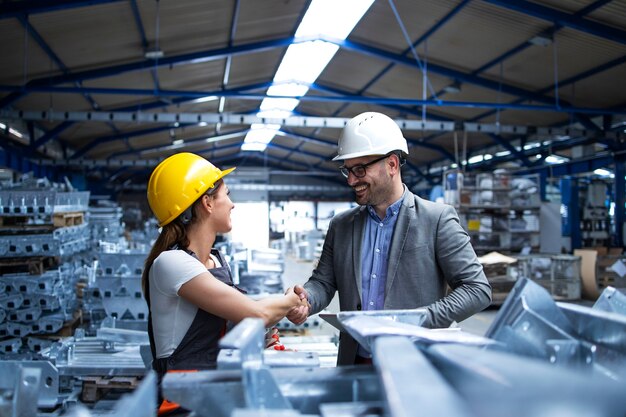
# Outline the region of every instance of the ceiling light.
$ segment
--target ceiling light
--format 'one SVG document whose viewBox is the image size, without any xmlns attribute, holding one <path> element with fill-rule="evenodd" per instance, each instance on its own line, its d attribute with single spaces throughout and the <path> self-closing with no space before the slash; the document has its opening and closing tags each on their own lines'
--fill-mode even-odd
<svg viewBox="0 0 626 417">
<path fill-rule="evenodd" d="M 558 155 L 550 155 L 545 158 L 545 162 L 551 164 L 558 164 L 563 163 L 569 161 L 569 158 L 560 156 Z"/>
<path fill-rule="evenodd" d="M 443 92 L 455 94 L 460 92 L 461 90 L 461 84 L 459 81 L 455 81 L 455 82 L 443 88 Z"/>
<path fill-rule="evenodd" d="M 276 124 L 251 124 L 251 130 L 247 134 L 241 149 L 243 151 L 258 151 L 262 152 L 266 149 L 267 145 L 274 137 L 281 125 Z"/>
<path fill-rule="evenodd" d="M 480 162 L 484 161 L 483 160 L 483 155 L 475 155 L 477 156 L 470 157 L 467 162 L 469 163 L 467 164 L 472 164 Z"/>
<path fill-rule="evenodd" d="M 144 53 L 144 57 L 147 59 L 156 60 L 164 57 L 164 53 L 162 50 L 158 49 L 153 49 L 155 50 L 148 50 Z"/>
<path fill-rule="evenodd" d="M 9 133 L 10 133 L 19 138 L 23 138 L 23 134 L 17 130 L 10 127 L 9 128 Z"/>
<path fill-rule="evenodd" d="M 199 103 L 217 100 L 218 98 L 217 96 L 211 95 L 213 96 L 209 96 L 201 97 L 197 99 L 191 100 L 190 103 Z"/>
<path fill-rule="evenodd" d="M 267 96 L 280 96 L 281 98 L 266 97 L 261 104 L 258 116 L 263 117 L 269 112 L 273 114 L 280 114 L 281 118 L 289 117 L 299 102 L 298 98 L 304 96 L 309 90 L 308 85 L 316 80 L 339 49 L 336 44 L 318 40 L 296 43 L 289 46 L 273 79 L 274 85 L 268 89 Z M 341 40 L 345 40 L 375 0 L 312 0 L 295 34 L 295 38 L 312 37 L 325 37 Z M 277 125 L 274 129 L 268 128 L 261 134 L 259 128 L 252 128 L 245 138 L 241 149 L 262 151 L 266 148 L 259 145 L 265 142 L 265 147 L 274 137 L 266 137 L 273 132 L 277 132 L 281 125 Z"/>
<path fill-rule="evenodd" d="M 549 45 L 553 42 L 552 35 L 540 34 L 529 39 L 528 42 L 534 45 L 538 46 L 542 46 L 544 47 Z"/>
<path fill-rule="evenodd" d="M 605 169 L 597 169 L 593 171 L 593 173 L 599 176 L 608 177 L 612 177 L 614 174 L 609 171 Z"/>
</svg>

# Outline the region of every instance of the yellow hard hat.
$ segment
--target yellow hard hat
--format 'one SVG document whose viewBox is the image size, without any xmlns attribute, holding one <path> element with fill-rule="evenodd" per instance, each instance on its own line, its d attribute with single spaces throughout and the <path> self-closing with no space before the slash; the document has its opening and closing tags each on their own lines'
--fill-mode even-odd
<svg viewBox="0 0 626 417">
<path fill-rule="evenodd" d="M 150 207 L 161 227 L 165 226 L 175 219 L 188 208 L 202 195 L 217 182 L 236 168 L 231 168 L 222 171 L 204 158 L 196 154 L 184 152 L 168 157 L 155 168 L 150 177 L 147 190 L 147 196 Z"/>
</svg>

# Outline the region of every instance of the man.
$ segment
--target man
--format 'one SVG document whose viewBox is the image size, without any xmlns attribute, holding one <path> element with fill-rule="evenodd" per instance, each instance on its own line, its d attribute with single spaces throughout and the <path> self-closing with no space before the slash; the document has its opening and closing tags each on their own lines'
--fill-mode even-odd
<svg viewBox="0 0 626 417">
<path fill-rule="evenodd" d="M 491 288 L 470 243 L 470 238 L 460 225 L 456 212 L 452 206 L 426 201 L 410 192 L 401 180 L 401 168 L 408 153 L 407 142 L 397 124 L 390 118 L 380 113 L 366 112 L 351 119 L 344 128 L 338 144 L 338 155 L 333 160 L 344 161 L 340 169 L 353 189 L 359 206 L 336 215 L 330 223 L 319 262 L 308 281 L 303 286 L 297 286 L 295 291 L 308 300 L 310 307 L 300 307 L 291 311 L 287 317 L 296 324 L 304 322 L 309 314 L 314 314 L 327 307 L 337 290 L 341 311 L 427 308 L 428 314 L 427 327 L 436 328 L 447 327 L 454 321 L 461 321 L 489 305 L 491 301 Z M 337 365 L 346 365 L 371 362 L 370 356 L 349 334 L 341 332 Z M 448 285 L 452 290 L 446 295 Z"/>
</svg>

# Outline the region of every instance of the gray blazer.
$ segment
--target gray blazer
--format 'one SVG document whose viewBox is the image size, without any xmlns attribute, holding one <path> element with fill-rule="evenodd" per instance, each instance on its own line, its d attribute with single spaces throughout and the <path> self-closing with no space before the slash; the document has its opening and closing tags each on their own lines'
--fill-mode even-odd
<svg viewBox="0 0 626 417">
<path fill-rule="evenodd" d="M 410 309 L 426 307 L 429 313 L 428 327 L 436 328 L 447 327 L 454 321 L 461 321 L 488 306 L 491 301 L 491 288 L 473 249 L 468 235 L 461 226 L 455 210 L 452 206 L 427 201 L 407 191 L 399 212 L 391 243 L 385 292 L 384 309 Z M 366 207 L 360 206 L 336 215 L 331 221 L 319 262 L 308 281 L 304 286 L 308 292 L 313 315 L 327 307 L 338 290 L 341 311 L 361 310 L 361 254 L 365 221 L 368 215 Z M 346 333 L 341 332 L 337 365 L 352 365 L 356 357 L 357 343 Z M 452 290 L 446 295 L 448 287 Z"/>
</svg>

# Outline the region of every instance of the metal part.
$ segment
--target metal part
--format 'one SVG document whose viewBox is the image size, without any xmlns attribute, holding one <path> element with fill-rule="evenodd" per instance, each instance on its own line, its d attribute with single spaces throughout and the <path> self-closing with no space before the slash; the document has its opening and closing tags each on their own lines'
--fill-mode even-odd
<svg viewBox="0 0 626 417">
<path fill-rule="evenodd" d="M 339 313 L 338 317 L 343 326 L 350 334 L 362 347 L 371 352 L 373 341 L 380 336 L 403 336 L 408 338 L 418 344 L 423 345 L 427 345 L 435 343 L 460 343 L 481 346 L 489 345 L 496 343 L 492 340 L 464 332 L 459 328 L 441 329 L 429 329 L 401 322 L 390 320 L 384 311 L 379 311 L 372 315 L 373 312 L 361 312 Z"/>
<path fill-rule="evenodd" d="M 523 279 L 518 281 L 485 335 L 503 343 L 506 351 L 524 356 L 540 358 L 555 364 L 578 368 L 591 375 L 601 374 L 617 380 L 626 380 L 626 316 L 604 312 L 590 308 L 566 303 L 555 303 L 543 288 L 529 280 Z"/>
<path fill-rule="evenodd" d="M 38 407 L 45 409 L 49 409 L 53 408 L 58 404 L 59 384 L 59 379 L 57 370 L 54 365 L 47 361 L 0 361 L 0 376 L 6 372 L 16 372 L 17 368 L 31 369 L 35 369 L 39 371 L 40 377 L 40 383 L 37 387 L 37 394 L 34 399 Z"/>
<path fill-rule="evenodd" d="M 263 358 L 263 363 L 271 368 L 289 368 L 293 367 L 304 368 L 312 368 L 320 366 L 320 361 L 317 353 L 313 352 L 279 351 L 265 350 L 262 352 Z M 221 349 L 218 355 L 217 362 L 217 368 L 221 370 L 237 369 L 241 369 L 242 363 L 240 351 L 235 349 Z"/>
<path fill-rule="evenodd" d="M 373 345 L 374 360 L 378 374 L 382 383 L 387 412 L 392 416 L 422 416 L 427 415 L 456 416 L 460 417 L 473 415 L 463 400 L 420 351 L 405 337 L 386 336 L 377 338 Z M 414 406 L 419 403 L 419 407 Z"/>
<path fill-rule="evenodd" d="M 614 312 L 619 314 L 626 315 L 626 295 L 618 290 L 612 287 L 606 287 L 602 292 L 597 300 L 593 306 L 593 309 L 610 312 Z"/>
<path fill-rule="evenodd" d="M 623 398 L 623 386 L 600 374 L 581 373 L 574 368 L 556 367 L 549 363 L 507 353 L 481 349 L 469 346 L 439 344 L 428 347 L 425 352 L 427 357 L 468 404 L 468 409 L 476 415 L 488 417 L 494 416 L 533 417 L 552 415 L 616 416 L 626 413 L 626 402 Z"/>
<path fill-rule="evenodd" d="M 0 415 L 11 417 L 29 417 L 37 415 L 37 400 L 41 377 L 41 370 L 37 368 L 24 367 L 17 363 L 4 362 L 0 362 Z"/>
<path fill-rule="evenodd" d="M 4 216 L 16 215 L 23 216 L 37 215 L 68 212 L 79 212 L 88 210 L 89 198 L 90 192 L 61 192 L 53 190 L 2 190 L 0 193 L 0 213 Z"/>
<path fill-rule="evenodd" d="M 123 396 L 121 400 L 117 403 L 112 411 L 106 412 L 106 416 L 111 417 L 153 417 L 157 415 L 157 379 L 156 375 L 153 371 L 149 371 L 139 386 L 133 393 Z M 100 416 L 100 413 L 93 414 L 86 408 L 80 405 L 73 407 L 68 413 L 62 414 L 67 417 L 85 417 Z"/>
<path fill-rule="evenodd" d="M 223 337 L 220 341 L 220 348 L 238 349 L 240 353 L 243 376 L 243 383 L 246 387 L 245 396 L 247 407 L 253 409 L 288 409 L 292 408 L 290 403 L 284 398 L 267 366 L 263 362 L 263 351 L 265 330 L 261 319 L 246 318 L 237 326 Z"/>
</svg>

